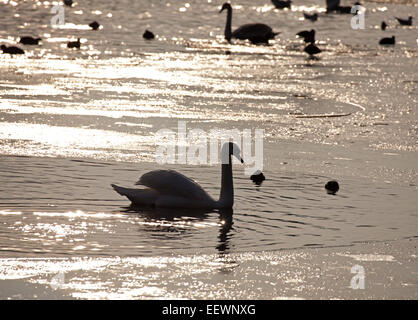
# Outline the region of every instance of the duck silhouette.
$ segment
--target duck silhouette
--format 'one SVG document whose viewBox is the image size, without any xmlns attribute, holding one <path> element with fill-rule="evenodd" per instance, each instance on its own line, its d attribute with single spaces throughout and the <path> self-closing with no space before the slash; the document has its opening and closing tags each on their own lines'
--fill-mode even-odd
<svg viewBox="0 0 418 320">
<path fill-rule="evenodd" d="M 154 39 L 155 37 L 155 36 L 151 31 L 147 30 L 143 33 L 143 38 L 149 40 Z"/>
<path fill-rule="evenodd" d="M 277 9 L 291 8 L 291 5 L 292 1 L 290 0 L 286 1 L 280 0 L 272 0 L 272 2 Z"/>
<path fill-rule="evenodd" d="M 250 176 L 250 179 L 257 185 L 261 185 L 261 184 L 265 179 L 265 177 L 263 173 L 259 170 L 257 170 L 254 174 Z"/>
<path fill-rule="evenodd" d="M 315 41 L 315 30 L 311 29 L 310 31 L 305 30 L 298 33 L 296 35 L 302 38 L 304 38 L 304 42 L 307 43 L 314 43 Z"/>
<path fill-rule="evenodd" d="M 312 59 L 315 57 L 313 56 L 322 52 L 314 43 L 311 43 L 305 47 L 304 50 L 305 52 L 309 54 L 309 58 Z"/>
<path fill-rule="evenodd" d="M 397 18 L 396 16 L 396 18 L 400 24 L 401 25 L 410 26 L 412 25 L 412 21 L 413 17 L 411 16 L 410 15 L 408 19 Z"/>
<path fill-rule="evenodd" d="M 339 189 L 339 185 L 337 181 L 335 180 L 331 180 L 326 183 L 325 188 L 329 194 L 335 194 Z"/>
<path fill-rule="evenodd" d="M 91 30 L 97 30 L 100 26 L 100 25 L 97 21 L 93 21 L 93 22 L 88 25 L 93 29 Z"/>
<path fill-rule="evenodd" d="M 67 43 L 67 47 L 70 48 L 78 48 L 79 50 L 80 46 L 80 38 L 78 38 L 77 41 L 71 41 Z"/>
<path fill-rule="evenodd" d="M 313 22 L 317 21 L 318 17 L 318 15 L 319 14 L 315 13 L 311 15 L 312 14 L 308 14 L 304 12 L 303 14 L 305 19 L 308 20 L 309 20 Z"/>
<path fill-rule="evenodd" d="M 1 45 L 0 47 L 3 52 L 3 53 L 12 54 L 10 55 L 17 54 L 23 54 L 25 53 L 24 50 L 23 50 L 19 48 L 14 46 L 10 46 L 8 47 L 5 45 Z"/>
<path fill-rule="evenodd" d="M 395 36 L 390 37 L 382 38 L 379 42 L 380 45 L 395 45 Z"/>
<path fill-rule="evenodd" d="M 19 43 L 21 43 L 25 45 L 38 45 L 39 43 L 39 41 L 43 40 L 40 38 L 36 38 L 29 36 L 23 36 L 25 37 L 21 37 Z"/>
</svg>

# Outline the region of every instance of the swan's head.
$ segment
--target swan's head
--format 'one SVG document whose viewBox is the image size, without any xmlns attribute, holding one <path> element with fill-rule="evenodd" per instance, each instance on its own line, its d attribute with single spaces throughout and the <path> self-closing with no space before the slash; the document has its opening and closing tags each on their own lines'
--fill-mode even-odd
<svg viewBox="0 0 418 320">
<path fill-rule="evenodd" d="M 219 12 L 220 14 L 223 10 L 227 9 L 228 10 L 232 10 L 232 8 L 230 4 L 228 3 L 224 3 L 220 11 Z"/>
<path fill-rule="evenodd" d="M 241 157 L 241 151 L 238 145 L 232 142 L 228 142 L 224 144 L 223 145 L 221 151 L 222 164 L 229 164 L 230 162 L 231 157 L 229 156 L 234 155 L 241 163 L 245 163 Z"/>
</svg>

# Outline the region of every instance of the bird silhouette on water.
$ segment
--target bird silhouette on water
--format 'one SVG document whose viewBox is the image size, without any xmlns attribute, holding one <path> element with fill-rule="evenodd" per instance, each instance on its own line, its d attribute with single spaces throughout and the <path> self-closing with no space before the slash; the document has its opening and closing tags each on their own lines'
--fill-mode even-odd
<svg viewBox="0 0 418 320">
<path fill-rule="evenodd" d="M 380 45 L 395 45 L 395 36 L 391 36 L 393 37 L 388 38 L 390 37 L 382 38 L 379 42 Z"/>
<path fill-rule="evenodd" d="M 147 30 L 146 30 L 143 35 L 143 38 L 149 40 L 154 39 L 155 37 L 155 36 L 151 31 Z"/>
<path fill-rule="evenodd" d="M 232 20 L 232 6 L 228 3 L 224 3 L 219 13 L 227 9 L 227 17 L 224 34 L 226 39 L 230 44 L 232 38 L 243 40 L 248 40 L 254 44 L 268 44 L 269 40 L 274 38 L 280 32 L 273 32 L 272 28 L 265 24 L 259 23 L 246 24 L 239 27 L 239 28 L 232 32 L 231 28 Z"/>
<path fill-rule="evenodd" d="M 272 0 L 272 2 L 277 9 L 291 8 L 291 5 L 292 1 L 290 0 L 286 1 L 280 0 Z"/>
<path fill-rule="evenodd" d="M 100 26 L 100 25 L 97 21 L 94 21 L 88 25 L 94 30 L 97 30 Z"/>
<path fill-rule="evenodd" d="M 387 27 L 387 25 L 385 21 L 382 21 L 381 26 L 381 30 L 385 31 Z"/>
<path fill-rule="evenodd" d="M 305 52 L 309 54 L 309 58 L 312 59 L 314 59 L 314 56 L 322 52 L 314 43 L 311 43 L 305 47 L 304 50 Z"/>
<path fill-rule="evenodd" d="M 304 38 L 304 42 L 307 43 L 314 43 L 315 41 L 315 30 L 311 29 L 310 31 L 305 30 L 298 33 L 297 34 L 298 37 Z"/>
<path fill-rule="evenodd" d="M 317 21 L 318 17 L 318 14 L 317 13 L 311 14 L 303 13 L 305 19 L 308 20 L 312 21 L 313 22 Z"/>
<path fill-rule="evenodd" d="M 24 50 L 23 50 L 19 48 L 14 46 L 10 46 L 8 47 L 5 45 L 1 45 L 0 47 L 3 52 L 3 53 L 12 54 L 10 55 L 17 54 L 23 54 L 25 53 Z"/>
<path fill-rule="evenodd" d="M 73 4 L 73 0 L 63 0 L 64 4 L 67 6 L 71 7 Z"/>
<path fill-rule="evenodd" d="M 261 185 L 261 184 L 265 179 L 265 177 L 263 173 L 259 170 L 257 170 L 254 174 L 250 176 L 250 179 L 257 185 Z"/>
<path fill-rule="evenodd" d="M 335 194 L 339 189 L 339 185 L 337 181 L 333 180 L 326 182 L 325 189 L 326 189 L 328 194 Z"/>
<path fill-rule="evenodd" d="M 326 0 L 326 6 L 327 4 L 326 10 L 326 14 L 330 13 L 347 14 L 351 14 L 352 7 L 350 6 L 341 6 L 340 4 L 340 0 Z M 355 5 L 362 5 L 358 2 L 356 2 Z"/>
<path fill-rule="evenodd" d="M 67 43 L 67 47 L 70 48 L 78 48 L 79 50 L 80 46 L 80 38 L 78 38 L 77 41 L 71 41 Z"/>
<path fill-rule="evenodd" d="M 396 16 L 396 18 L 400 24 L 401 25 L 410 26 L 412 25 L 412 21 L 413 17 L 411 16 L 410 15 L 408 19 L 397 18 Z"/>
<path fill-rule="evenodd" d="M 314 59 L 315 55 L 320 53 L 321 51 L 315 44 L 315 30 L 311 29 L 313 30 L 307 31 L 302 31 L 296 34 L 298 36 L 303 38 L 305 43 L 310 43 L 304 48 L 304 52 L 308 53 L 310 59 Z"/>
<path fill-rule="evenodd" d="M 25 37 L 21 37 L 19 43 L 21 43 L 25 45 L 38 45 L 39 43 L 39 41 L 43 40 L 40 38 L 36 38 L 29 36 L 23 36 Z"/>
</svg>

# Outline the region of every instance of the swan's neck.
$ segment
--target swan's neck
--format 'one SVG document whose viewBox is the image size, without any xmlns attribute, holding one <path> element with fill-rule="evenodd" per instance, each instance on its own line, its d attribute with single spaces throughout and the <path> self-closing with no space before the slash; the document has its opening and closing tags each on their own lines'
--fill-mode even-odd
<svg viewBox="0 0 418 320">
<path fill-rule="evenodd" d="M 234 201 L 233 177 L 232 172 L 232 160 L 230 155 L 228 163 L 223 163 L 222 165 L 221 188 L 220 195 L 218 203 L 218 207 L 221 208 L 232 208 Z"/>
<path fill-rule="evenodd" d="M 231 41 L 232 35 L 231 25 L 232 21 L 232 8 L 227 8 L 227 17 L 225 29 L 225 39 L 229 42 Z"/>
</svg>

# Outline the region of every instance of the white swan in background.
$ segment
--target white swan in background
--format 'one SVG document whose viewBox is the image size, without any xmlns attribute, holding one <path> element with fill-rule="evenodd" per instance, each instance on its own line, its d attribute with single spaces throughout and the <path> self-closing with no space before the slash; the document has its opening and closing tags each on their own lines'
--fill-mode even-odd
<svg viewBox="0 0 418 320">
<path fill-rule="evenodd" d="M 248 39 L 251 43 L 256 44 L 263 43 L 268 44 L 269 39 L 273 39 L 280 32 L 273 32 L 272 28 L 265 24 L 257 23 L 246 24 L 239 27 L 239 28 L 232 32 L 231 28 L 232 20 L 232 6 L 228 3 L 224 3 L 220 11 L 221 12 L 226 9 L 227 11 L 227 17 L 224 35 L 226 40 L 230 43 L 232 38 L 236 38 L 242 40 Z"/>
<path fill-rule="evenodd" d="M 141 176 L 136 185 L 142 185 L 149 188 L 143 189 L 137 189 L 125 188 L 112 184 L 113 189 L 121 195 L 126 196 L 135 205 L 150 206 L 172 208 L 208 208 L 213 209 L 232 208 L 234 201 L 234 195 L 231 154 L 243 163 L 240 153 L 240 148 L 234 143 L 230 142 L 224 144 L 221 150 L 222 166 L 221 187 L 219 200 L 215 200 L 202 189 L 196 182 L 177 172 L 172 170 L 159 170 L 151 171 Z"/>
</svg>

